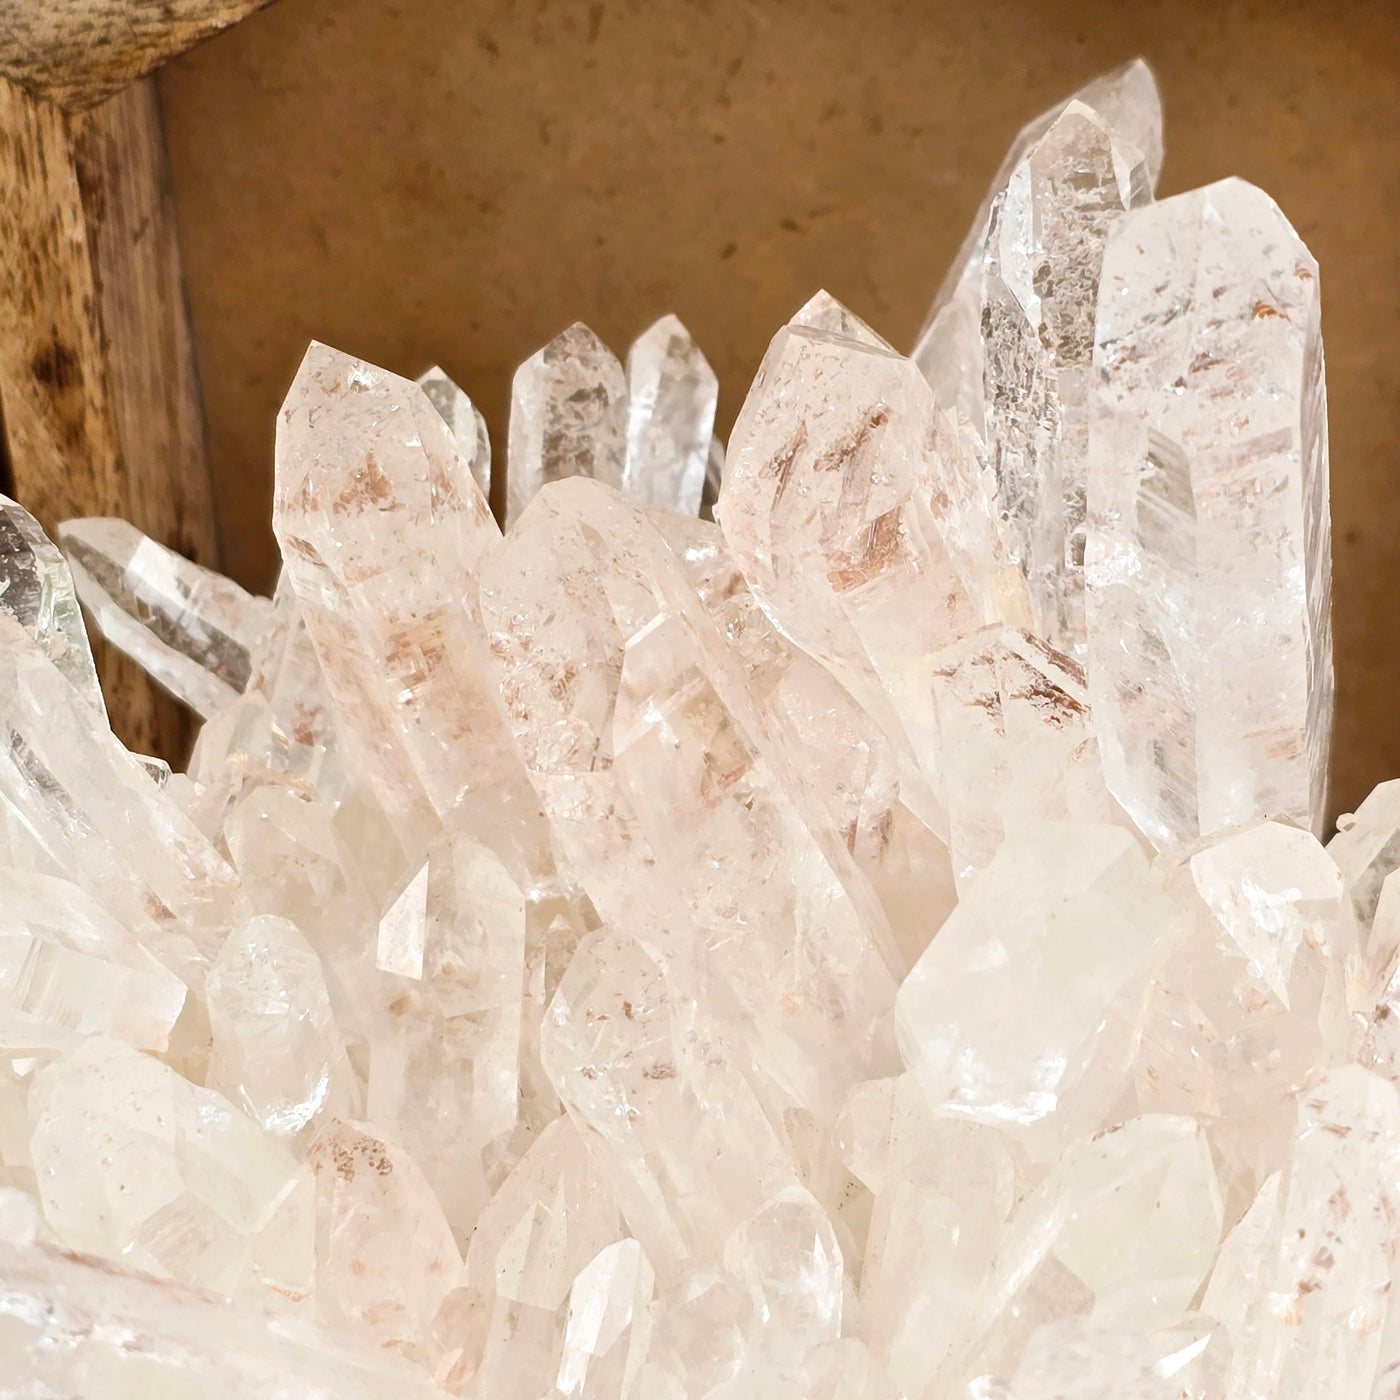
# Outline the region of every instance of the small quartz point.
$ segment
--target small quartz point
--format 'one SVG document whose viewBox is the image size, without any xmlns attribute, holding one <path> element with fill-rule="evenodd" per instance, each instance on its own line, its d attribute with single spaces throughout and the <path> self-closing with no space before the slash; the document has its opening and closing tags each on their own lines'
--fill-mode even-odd
<svg viewBox="0 0 1400 1400">
<path fill-rule="evenodd" d="M 211 716 L 243 692 L 251 675 L 252 655 L 273 623 L 269 600 L 253 596 L 227 578 L 186 559 L 118 519 L 90 518 L 66 521 L 58 527 L 58 538 L 71 566 L 79 597 L 104 638 L 133 659 L 202 718 Z"/>
<path fill-rule="evenodd" d="M 1346 877 L 1355 914 L 1361 929 L 1369 929 L 1376 916 L 1383 884 L 1393 871 L 1400 868 L 1400 778 L 1377 785 L 1358 808 L 1349 824 L 1338 829 L 1328 845 L 1328 851 Z"/>
<path fill-rule="evenodd" d="M 1147 977 L 1170 925 L 1170 912 L 1132 835 L 1119 827 L 1049 822 L 1008 839 L 967 891 L 898 992 L 897 1026 L 901 1048 L 938 1113 L 1022 1131 L 1031 1144 L 1090 1130 L 1111 1104 L 1125 1072 L 1132 1026 L 1147 992 Z M 1007 1007 L 1020 1008 L 1012 1021 L 1003 1014 Z"/>
<path fill-rule="evenodd" d="M 627 1221 L 658 1270 L 668 1276 L 687 1258 L 704 1258 L 783 1187 L 795 1181 L 791 1164 L 731 1051 L 690 1000 L 677 997 L 654 951 L 635 938 L 604 929 L 586 939 L 575 954 L 546 1017 L 543 1052 L 545 1067 L 563 1103 L 583 1129 Z"/>
<path fill-rule="evenodd" d="M 674 314 L 660 318 L 634 341 L 627 355 L 626 369 L 628 399 L 626 463 L 622 489 L 635 500 L 696 516 L 699 512 L 706 475 L 718 393 L 718 379 L 688 331 Z"/>
<path fill-rule="evenodd" d="M 416 381 L 449 428 L 460 456 L 467 464 L 483 496 L 489 500 L 491 489 L 491 449 L 487 427 L 484 417 L 467 394 L 437 365 L 420 375 Z"/>
<path fill-rule="evenodd" d="M 571 1287 L 560 1367 L 555 1388 L 558 1395 L 589 1400 L 643 1400 L 644 1392 L 639 1389 L 651 1332 L 654 1273 L 637 1239 L 627 1238 L 608 1245 L 577 1274 Z"/>
<path fill-rule="evenodd" d="M 445 1296 L 463 1282 L 463 1262 L 448 1222 L 425 1177 L 407 1152 L 371 1125 L 337 1117 L 328 1122 L 311 1145 L 307 1159 L 315 1173 L 317 1197 L 317 1299 L 324 1318 L 371 1335 L 380 1346 L 409 1349 L 432 1322 Z"/>
<path fill-rule="evenodd" d="M 513 381 L 509 427 L 506 525 L 511 526 L 538 491 L 547 483 L 574 476 L 587 476 L 618 488 L 624 484 L 628 447 L 628 386 L 622 367 L 615 356 L 586 325 L 575 323 L 519 367 Z"/>
<path fill-rule="evenodd" d="M 1234 178 L 1133 211 L 1116 224 L 1105 253 L 1099 304 L 1088 474 L 1089 537 L 1086 558 L 1090 690 L 1109 789 L 1146 835 L 1160 848 L 1269 815 L 1322 832 L 1333 697 L 1326 416 L 1316 263 L 1271 199 L 1254 187 Z"/>
<path fill-rule="evenodd" d="M 935 297 L 912 356 L 946 408 L 955 408 L 979 435 L 984 428 L 983 349 L 981 334 L 982 281 L 993 206 L 1029 153 L 1071 101 L 1092 110 L 1120 138 L 1143 155 L 1151 188 L 1155 188 L 1163 157 L 1161 102 L 1155 79 L 1148 65 L 1140 57 L 1094 80 L 1065 101 L 1040 115 L 1021 130 L 1007 153 Z"/>
<path fill-rule="evenodd" d="M 313 1241 L 310 1234 L 309 1181 L 291 1153 L 219 1094 L 193 1085 L 166 1065 L 116 1040 L 95 1036 L 37 1072 L 30 1094 L 31 1150 L 46 1223 L 63 1246 L 128 1263 L 152 1273 L 226 1294 L 267 1301 L 271 1291 L 309 1293 Z"/>
<path fill-rule="evenodd" d="M 381 918 L 379 925 L 376 958 L 376 966 L 382 971 L 417 980 L 422 979 L 427 928 L 428 865 L 426 861 L 396 896 Z"/>
<path fill-rule="evenodd" d="M 1400 1158 L 1400 1090 L 1356 1064 L 1335 1069 L 1299 1099 L 1296 1126 L 1284 1179 L 1273 1178 L 1277 1204 L 1262 1203 L 1232 1231 L 1211 1279 L 1205 1302 L 1230 1326 L 1233 1355 L 1227 1400 L 1261 1396 L 1295 1400 L 1321 1395 L 1352 1396 L 1384 1395 L 1383 1344 L 1389 1353 L 1390 1292 L 1400 1230 L 1395 1200 L 1396 1171 Z"/>
<path fill-rule="evenodd" d="M 821 290 L 806 302 L 792 318 L 790 324 L 804 326 L 840 339 L 852 340 L 894 352 L 893 348 L 865 322 L 825 290 Z"/>
<path fill-rule="evenodd" d="M 1033 631 L 1061 652 L 1082 658 L 1085 648 L 1083 585 L 1085 486 L 1089 398 L 1094 356 L 1095 311 L 1105 240 L 1122 214 L 1151 200 L 1151 184 L 1144 156 L 1124 140 L 1092 109 L 1072 100 L 1023 157 L 992 204 L 983 274 L 981 332 L 984 350 L 985 437 L 1008 553 L 1026 579 Z"/>
<path fill-rule="evenodd" d="M 106 711 L 71 572 L 60 550 L 48 539 L 35 519 L 17 503 L 0 494 L 0 608 L 12 615 L 31 635 L 63 675 L 105 720 Z"/>
<path fill-rule="evenodd" d="M 27 633 L 8 614 L 0 613 L 0 693 L 6 697 L 0 720 L 0 807 L 18 820 L 37 869 L 66 872 L 182 980 L 198 984 L 205 961 L 214 955 L 236 920 L 239 895 L 235 873 L 166 792 L 161 790 Z"/>
<path fill-rule="evenodd" d="M 369 1118 L 402 1142 L 429 1181 L 460 1241 L 465 1242 L 490 1193 L 482 1154 L 490 1144 L 513 1129 L 517 1117 L 525 943 L 525 907 L 519 888 L 491 849 L 451 832 L 433 845 L 425 869 L 421 961 L 415 978 L 385 972 L 376 982 L 367 1107 Z"/>
<path fill-rule="evenodd" d="M 0 1043 L 0 1048 L 65 1051 L 86 1035 L 111 1035 L 141 1050 L 164 1052 L 186 998 L 186 987 L 88 894 L 69 881 L 20 869 L 4 870 L 4 898 L 0 902 Z"/>
<path fill-rule="evenodd" d="M 324 1113 L 346 1112 L 354 1105 L 354 1079 L 333 1014 L 321 964 L 313 948 L 290 920 L 267 915 L 254 918 L 230 936 L 212 965 L 205 985 L 213 1042 L 206 1085 L 227 1095 L 274 1136 L 294 1137 Z"/>
</svg>

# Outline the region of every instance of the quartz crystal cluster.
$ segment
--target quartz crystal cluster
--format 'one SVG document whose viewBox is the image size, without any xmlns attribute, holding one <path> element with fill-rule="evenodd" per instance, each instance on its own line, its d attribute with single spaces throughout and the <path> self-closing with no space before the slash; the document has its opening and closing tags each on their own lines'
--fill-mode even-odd
<svg viewBox="0 0 1400 1400">
<path fill-rule="evenodd" d="M 52 544 L 16 503 L 0 511 L 0 1397 L 335 1397 L 339 1400 L 1393 1400 L 1400 1371 L 1400 783 L 1383 784 L 1323 845 L 1332 696 L 1326 422 L 1316 265 L 1272 200 L 1239 179 L 1154 201 L 1163 144 L 1156 84 L 1141 62 L 1094 82 L 1018 137 L 908 359 L 825 293 L 777 332 L 724 450 L 714 437 L 717 378 L 677 318 L 658 320 L 621 361 L 583 324 L 571 327 L 518 370 L 503 464 L 471 399 L 437 368 L 416 383 L 313 344 L 277 420 L 274 522 L 284 566 L 274 598 L 256 598 L 113 520 L 71 520 Z M 204 719 L 187 773 L 125 751 L 109 727 L 81 614 Z"/>
</svg>

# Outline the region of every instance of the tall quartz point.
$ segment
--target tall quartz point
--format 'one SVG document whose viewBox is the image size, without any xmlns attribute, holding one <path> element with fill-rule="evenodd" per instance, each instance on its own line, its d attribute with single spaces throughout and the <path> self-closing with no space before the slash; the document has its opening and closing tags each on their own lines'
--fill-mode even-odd
<svg viewBox="0 0 1400 1400">
<path fill-rule="evenodd" d="M 732 433 L 718 511 L 725 537 L 754 594 L 779 628 L 831 671 L 888 730 L 901 733 L 927 780 L 937 786 L 939 744 L 930 696 L 934 655 L 991 618 L 984 593 L 961 576 L 942 534 L 944 510 L 962 494 L 948 480 L 949 462 L 934 450 L 937 412 L 928 386 L 912 363 L 865 339 L 844 339 L 796 323 L 781 330 L 772 343 Z"/>
<path fill-rule="evenodd" d="M 1316 262 L 1270 198 L 1233 178 L 1135 211 L 1116 224 L 1105 253 L 1100 290 L 1088 474 L 1089 534 L 1086 561 L 1090 688 L 1108 786 L 1151 841 L 1162 847 L 1269 815 L 1322 832 L 1333 698 L 1326 410 Z"/>
<path fill-rule="evenodd" d="M 231 580 L 180 556 L 119 519 L 87 518 L 67 521 L 58 527 L 58 539 L 70 563 L 79 598 L 106 639 L 134 660 L 203 719 L 211 716 L 241 694 L 249 683 L 253 655 L 273 623 L 270 601 L 247 593 Z"/>
<path fill-rule="evenodd" d="M 1035 1149 L 1092 1128 L 1112 1103 L 1124 1077 L 1133 1027 L 1170 925 L 1170 912 L 1132 835 L 1117 826 L 1048 823 L 1007 840 L 963 897 L 901 987 L 897 1000 L 897 1027 L 901 1051 L 940 1114 L 1021 1130 Z"/>
<path fill-rule="evenodd" d="M 1151 201 L 1151 185 L 1144 157 L 1090 108 L 1072 100 L 1018 163 L 992 205 L 983 275 L 981 333 L 984 350 L 985 436 L 990 465 L 996 481 L 998 511 L 1010 556 L 1026 580 L 1033 630 L 1061 652 L 1082 656 L 1085 649 L 1083 574 L 1088 413 L 1095 340 L 1095 308 L 1105 240 L 1123 213 Z"/>
<path fill-rule="evenodd" d="M 12 615 L 32 636 L 52 662 L 103 718 L 106 711 L 71 572 L 59 549 L 49 540 L 36 520 L 17 503 L 0 494 L 0 608 Z"/>
<path fill-rule="evenodd" d="M 514 375 L 508 435 L 507 526 L 512 525 L 536 493 L 547 483 L 573 476 L 586 476 L 616 487 L 624 485 L 628 447 L 628 384 L 619 360 L 587 326 L 577 322 L 523 363 Z"/>
<path fill-rule="evenodd" d="M 501 536 L 486 503 L 444 422 L 417 385 L 315 343 L 308 351 L 279 416 L 274 524 L 305 626 L 315 648 L 340 733 L 353 746 L 360 768 L 408 849 L 422 853 L 442 819 L 474 827 L 484 839 L 537 854 L 541 840 L 536 803 L 501 715 L 499 699 L 476 617 L 476 569 Z"/>
<path fill-rule="evenodd" d="M 491 450 L 486 421 L 469 396 L 439 366 L 433 366 L 418 377 L 417 382 L 449 428 L 460 456 L 467 464 L 483 496 L 489 499 L 491 488 Z"/>
<path fill-rule="evenodd" d="M 1154 75 L 1140 57 L 1090 82 L 1066 101 L 1041 114 L 1020 131 L 1003 161 L 934 299 L 912 356 L 929 381 L 943 406 L 955 410 L 981 435 L 984 425 L 983 343 L 981 333 L 982 284 L 993 205 L 1007 187 L 1029 153 L 1071 101 L 1092 110 L 1120 139 L 1143 155 L 1150 185 L 1155 188 L 1163 157 L 1161 102 Z"/>
<path fill-rule="evenodd" d="M 626 463 L 622 489 L 634 499 L 695 516 L 699 511 L 707 470 L 718 392 L 718 379 L 686 328 L 673 314 L 660 318 L 634 341 L 628 353 L 626 365 L 628 396 Z"/>
</svg>

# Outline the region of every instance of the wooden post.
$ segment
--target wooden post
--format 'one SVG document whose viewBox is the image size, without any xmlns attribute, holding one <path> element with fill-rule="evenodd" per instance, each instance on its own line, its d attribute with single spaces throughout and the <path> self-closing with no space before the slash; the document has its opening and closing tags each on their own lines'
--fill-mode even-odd
<svg viewBox="0 0 1400 1400">
<path fill-rule="evenodd" d="M 165 147 L 154 81 L 140 76 L 209 33 L 230 25 L 268 0 L 0 0 L 0 125 L 0 427 L 9 488 L 50 532 L 61 519 L 81 515 L 119 515 L 197 562 L 216 566 L 218 553 L 194 353 L 184 298 Z M 122 657 L 98 646 L 99 669 L 116 733 L 134 750 L 180 760 L 187 745 L 188 724 L 183 712 Z"/>
</svg>

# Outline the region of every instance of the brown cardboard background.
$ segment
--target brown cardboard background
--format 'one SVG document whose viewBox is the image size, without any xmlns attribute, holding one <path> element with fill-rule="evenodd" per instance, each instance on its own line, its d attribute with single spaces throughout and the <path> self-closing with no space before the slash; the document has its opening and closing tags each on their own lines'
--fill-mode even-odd
<svg viewBox="0 0 1400 1400">
<path fill-rule="evenodd" d="M 160 79 L 205 400 L 225 563 L 244 584 L 268 587 L 276 566 L 268 520 L 274 411 L 312 335 L 409 375 L 438 360 L 474 395 L 501 446 L 513 366 L 574 319 L 584 319 L 619 351 L 656 316 L 673 309 L 691 328 L 721 377 L 721 429 L 727 430 L 772 332 L 821 284 L 905 348 L 1004 150 L 1019 124 L 1091 76 L 1141 51 L 1155 65 L 1168 110 L 1164 194 L 1234 173 L 1270 190 L 1322 264 L 1330 394 L 1339 706 L 1333 799 L 1349 808 L 1379 779 L 1400 775 L 1400 617 L 1395 539 L 1400 532 L 1400 282 L 1394 233 L 1400 217 L 1400 5 L 1203 0 L 1080 5 L 1049 0 L 973 4 L 735 0 L 510 4 L 503 0 L 284 0 L 169 66 Z"/>
</svg>

